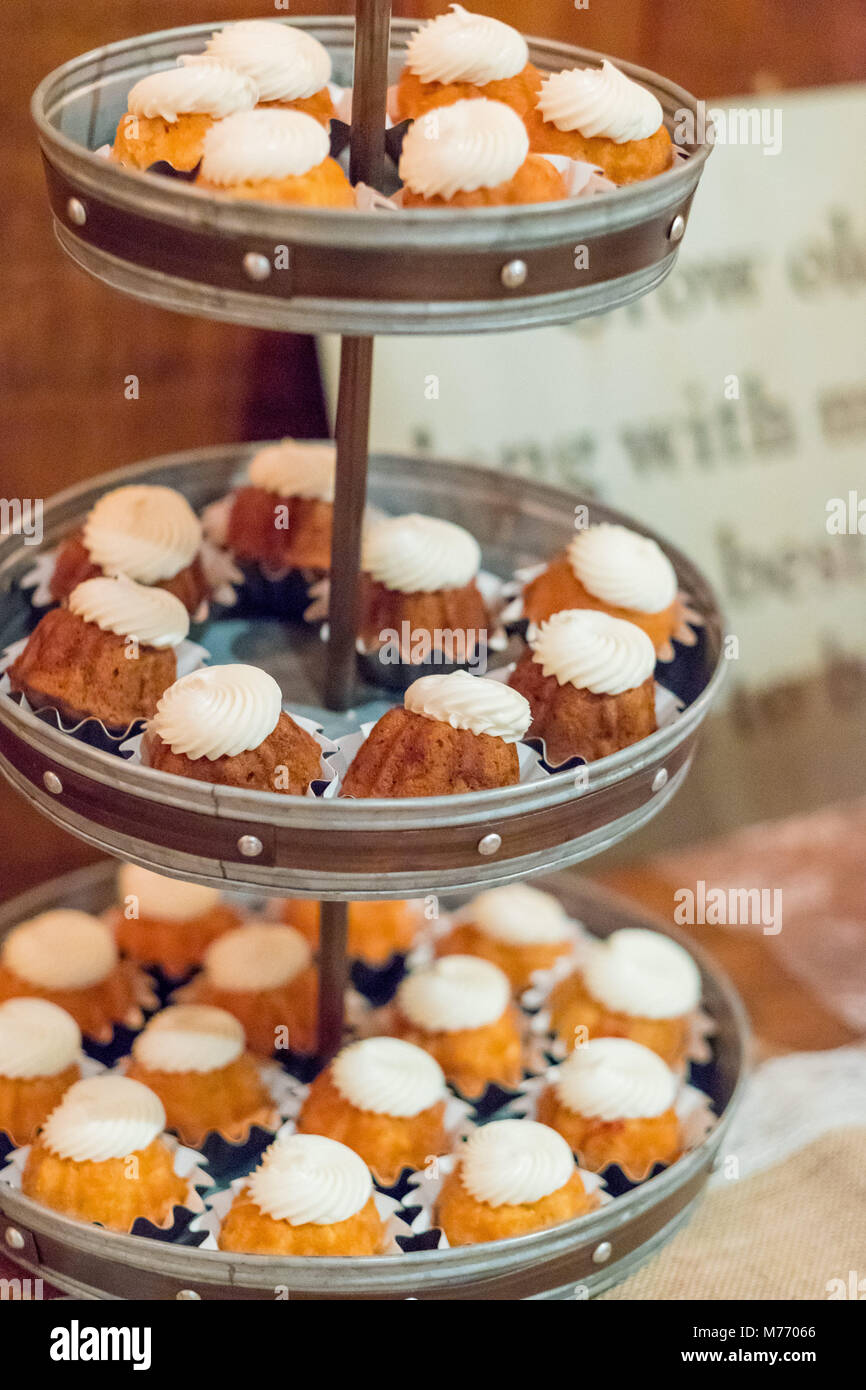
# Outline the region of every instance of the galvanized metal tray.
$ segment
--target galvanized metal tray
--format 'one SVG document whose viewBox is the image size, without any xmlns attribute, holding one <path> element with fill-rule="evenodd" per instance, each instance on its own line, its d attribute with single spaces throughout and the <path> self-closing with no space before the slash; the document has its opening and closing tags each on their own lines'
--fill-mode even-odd
<svg viewBox="0 0 866 1390">
<path fill-rule="evenodd" d="M 500 883 L 580 861 L 621 840 L 656 814 L 683 781 L 693 756 L 699 729 L 723 678 L 722 619 L 715 595 L 697 568 L 676 549 L 660 541 L 702 621 L 696 646 L 681 649 L 663 678 L 686 704 L 678 719 L 638 744 L 589 765 L 578 779 L 570 770 L 517 786 L 449 797 L 390 800 L 316 799 L 217 787 L 160 773 L 86 745 L 0 694 L 0 772 L 49 818 L 102 850 L 190 880 L 328 899 L 397 897 Z M 476 467 L 396 456 L 371 457 L 369 501 L 391 511 L 441 515 L 468 526 L 481 542 L 486 568 L 507 577 L 519 566 L 546 560 L 571 538 L 575 506 L 585 500 L 592 520 L 615 520 L 646 530 L 613 510 L 558 490 Z M 343 716 L 320 707 L 325 645 L 310 631 L 262 619 L 238 620 L 228 610 L 200 636 L 218 660 L 246 660 L 268 668 L 280 682 L 289 708 L 318 718 L 334 737 L 383 712 L 382 692 L 366 691 L 365 702 Z M 225 446 L 154 459 L 90 480 L 57 496 L 44 507 L 44 546 L 51 546 L 75 527 L 104 490 L 132 480 L 178 487 L 197 508 L 226 493 L 254 446 Z M 19 582 L 34 561 L 34 549 L 20 535 L 0 539 L 0 650 L 25 634 L 35 621 L 29 597 Z"/>
<path fill-rule="evenodd" d="M 82 55 L 49 74 L 35 91 L 33 103 L 58 241 L 74 261 L 106 284 L 166 308 L 265 328 L 343 334 L 481 332 L 565 322 L 627 304 L 661 283 L 673 265 L 710 144 L 678 144 L 685 158 L 654 179 L 601 195 L 521 208 L 370 213 L 280 207 L 209 195 L 176 180 L 124 170 L 94 152 L 112 139 L 130 87 L 146 73 L 173 63 L 180 53 L 201 50 L 214 25 L 201 24 L 128 39 Z M 351 17 L 293 19 L 292 23 L 317 36 L 332 53 L 335 81 L 351 86 L 355 20 Z M 618 66 L 658 95 L 671 131 L 679 113 L 696 113 L 696 99 L 670 81 L 617 58 Z M 603 54 L 546 40 L 529 40 L 531 58 L 542 71 L 599 64 Z M 419 21 L 400 19 L 391 22 L 391 81 L 402 68 L 406 42 Z"/>
<path fill-rule="evenodd" d="M 539 1233 L 480 1246 L 408 1253 L 401 1257 L 290 1259 L 235 1255 L 116 1234 L 60 1216 L 0 1184 L 0 1234 L 11 1257 L 31 1273 L 77 1297 L 127 1299 L 273 1299 L 276 1291 L 294 1300 L 517 1299 L 577 1299 L 589 1297 L 621 1281 L 658 1250 L 687 1221 L 714 1167 L 738 1099 L 747 1062 L 748 1029 L 741 1003 L 729 980 L 691 943 L 671 931 L 696 958 L 702 972 L 704 1004 L 715 1025 L 712 1062 L 701 1069 L 700 1085 L 712 1098 L 719 1120 L 701 1145 L 667 1169 L 594 1214 Z M 101 864 L 47 883 L 0 908 L 0 936 L 24 918 L 58 904 L 100 912 L 113 898 L 113 865 Z M 632 905 L 572 876 L 560 876 L 543 885 L 556 891 L 570 913 L 602 937 L 623 926 L 653 926 Z"/>
</svg>

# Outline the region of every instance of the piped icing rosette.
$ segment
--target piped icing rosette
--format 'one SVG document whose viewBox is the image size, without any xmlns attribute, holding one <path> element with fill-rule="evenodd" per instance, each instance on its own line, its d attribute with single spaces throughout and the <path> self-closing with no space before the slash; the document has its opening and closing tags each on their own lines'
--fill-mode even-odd
<svg viewBox="0 0 866 1390">
<path fill-rule="evenodd" d="M 431 592 L 465 587 L 477 577 L 481 563 L 481 551 L 477 541 L 465 528 L 446 520 L 417 514 L 382 518 L 370 524 L 364 532 L 362 548 L 362 568 L 375 581 L 390 590 L 405 593 Z"/>
<path fill-rule="evenodd" d="M 207 56 L 253 79 L 261 102 L 289 101 L 311 97 L 327 85 L 331 78 L 332 66 L 330 56 L 322 44 L 309 33 L 275 20 L 246 20 L 228 25 L 210 38 L 205 49 Z"/>
<path fill-rule="evenodd" d="M 528 61 L 528 49 L 525 39 L 516 29 L 489 16 L 471 13 L 458 4 L 452 4 L 448 13 L 437 16 L 411 36 L 407 46 L 406 67 L 423 81 L 444 83 L 465 82 L 480 86 L 514 76 L 522 70 Z"/>
<path fill-rule="evenodd" d="M 188 637 L 189 629 L 189 614 L 184 604 L 167 590 L 140 583 L 121 574 L 114 577 L 98 576 L 80 583 L 69 595 L 68 606 L 71 612 L 104 631 L 135 639 L 144 646 L 161 649 L 177 646 Z"/>
<path fill-rule="evenodd" d="M 319 1135 L 293 1134 L 278 1137 L 266 1152 L 259 1167 L 251 1176 L 248 1186 L 249 1197 L 262 1213 L 292 1226 L 313 1225 L 333 1225 L 351 1218 L 365 1206 L 373 1192 L 372 1178 L 366 1165 L 358 1155 L 341 1143 Z"/>
<path fill-rule="evenodd" d="M 306 175 L 329 157 L 330 143 L 328 134 L 320 122 L 305 113 L 289 109 L 261 108 L 239 112 L 212 126 L 205 136 L 200 178 L 205 184 L 228 188 L 246 184 L 256 184 Z"/>
<path fill-rule="evenodd" d="M 259 450 L 251 459 L 248 470 L 248 484 L 283 498 L 299 498 L 333 503 L 336 465 L 336 445 L 332 443 L 307 443 L 288 438 Z"/>
<path fill-rule="evenodd" d="M 470 193 L 483 188 L 495 188 L 512 180 L 529 154 L 529 137 L 521 118 L 504 103 L 483 98 L 461 100 L 430 112 L 413 123 L 404 137 L 398 172 L 403 183 L 415 194 L 427 199 L 440 197 L 446 200 L 459 193 Z"/>
<path fill-rule="evenodd" d="M 408 688 L 403 699 L 406 710 L 447 724 L 451 727 L 502 739 L 506 743 L 516 743 L 525 736 L 531 721 L 531 709 L 525 697 L 498 681 L 471 675 L 463 670 L 446 674 L 421 677 Z"/>
<path fill-rule="evenodd" d="M 76 909 L 54 909 L 20 924 L 8 934 L 0 948 L 0 963 L 20 980 L 36 988 L 51 991 L 85 990 L 99 984 L 111 974 L 118 962 L 117 948 L 109 928 L 97 918 Z"/>
<path fill-rule="evenodd" d="M 205 973 L 210 984 L 217 990 L 229 992 L 259 992 L 278 988 L 292 981 L 310 966 L 312 958 L 311 948 L 301 933 L 290 927 L 272 923 L 251 921 L 244 926 L 223 934 L 208 948 L 204 963 Z"/>
<path fill-rule="evenodd" d="M 553 676 L 559 685 L 569 684 L 596 694 L 616 695 L 639 686 L 652 676 L 656 661 L 655 649 L 648 635 L 634 624 L 595 610 L 577 609 L 559 611 L 542 624 L 530 643 L 533 661 L 539 665 L 545 677 Z"/>
<path fill-rule="evenodd" d="M 662 106 L 653 93 L 628 77 L 605 58 L 600 68 L 576 68 L 548 75 L 542 83 L 538 99 L 538 107 L 544 119 L 561 131 L 578 131 L 585 137 L 604 137 L 619 144 L 648 138 L 657 131 L 663 120 Z"/>
<path fill-rule="evenodd" d="M 401 1039 L 390 1037 L 370 1037 L 349 1045 L 337 1055 L 332 1068 L 333 1083 L 344 1098 L 359 1110 L 396 1117 L 412 1117 L 446 1099 L 447 1093 L 444 1073 L 439 1065 L 429 1053 Z"/>
<path fill-rule="evenodd" d="M 474 1131 L 460 1151 L 460 1176 L 463 1186 L 478 1201 L 493 1207 L 536 1203 L 567 1184 L 575 1171 L 574 1157 L 566 1141 L 550 1127 L 525 1119 L 504 1119 L 485 1125 Z"/>
<path fill-rule="evenodd" d="M 457 914 L 457 922 L 470 922 L 488 936 L 510 946 L 554 945 L 571 941 L 575 934 L 575 927 L 559 901 L 552 895 L 526 884 L 518 883 L 484 891 L 467 903 Z"/>
<path fill-rule="evenodd" d="M 65 1010 L 50 1002 L 39 998 L 19 997 L 0 1004 L 0 1077 L 22 1079 L 56 1076 L 78 1062 L 81 1049 L 81 1033 L 75 1021 Z"/>
<path fill-rule="evenodd" d="M 276 727 L 281 715 L 282 696 L 278 683 L 261 668 L 239 663 L 205 668 L 181 678 L 165 692 L 158 703 L 156 713 L 149 723 L 149 730 L 174 752 L 192 759 L 206 758 L 212 761 L 258 748 Z"/>
<path fill-rule="evenodd" d="M 121 574 L 142 584 L 153 585 L 172 578 L 192 563 L 200 550 L 202 539 L 201 524 L 186 499 L 173 489 L 158 485 L 131 484 L 107 492 L 89 512 L 84 525 L 83 542 L 92 562 L 109 575 Z"/>
<path fill-rule="evenodd" d="M 671 606 L 677 595 L 677 577 L 673 566 L 656 541 L 617 524 L 604 522 L 578 531 L 568 546 L 568 559 L 574 574 L 588 592 L 612 606 L 641 613 L 657 613 Z"/>
<path fill-rule="evenodd" d="M 701 981 L 698 967 L 686 950 L 667 936 L 642 928 L 623 928 L 594 945 L 583 971 L 584 982 L 591 995 L 609 1009 L 618 1013 L 649 1019 L 677 1018 L 690 1014 L 699 1007 L 701 996 Z"/>
<path fill-rule="evenodd" d="M 134 85 L 128 96 L 128 109 L 133 115 L 146 118 L 160 118 L 172 125 L 182 115 L 204 115 L 219 119 L 254 107 L 259 97 L 258 87 L 253 80 L 235 67 L 213 60 L 181 65 L 150 74 Z"/>
<path fill-rule="evenodd" d="M 72 1085 L 47 1120 L 40 1136 L 40 1145 L 59 1157 L 79 1162 L 100 1162 L 124 1158 L 147 1148 L 165 1129 L 165 1112 L 161 1101 L 149 1088 L 134 1080 L 114 1073 L 84 1079 Z"/>
<path fill-rule="evenodd" d="M 239 1058 L 244 1053 L 245 1037 L 243 1027 L 235 1017 L 223 1009 L 207 1005 L 180 1004 L 169 1007 L 152 1017 L 133 1045 L 133 1056 L 138 1063 L 149 1071 L 171 1073 L 206 1073 L 223 1069 Z"/>
<path fill-rule="evenodd" d="M 674 1106 L 678 1085 L 675 1075 L 658 1055 L 645 1046 L 626 1038 L 596 1038 L 582 1044 L 554 1071 L 552 1084 L 559 1099 L 566 1108 L 576 1115 L 598 1118 L 606 1122 L 659 1116 Z"/>
<path fill-rule="evenodd" d="M 429 966 L 411 973 L 403 980 L 397 992 L 396 1003 L 401 1014 L 425 1033 L 456 1032 L 483 1027 L 500 1019 L 510 1004 L 511 990 L 508 978 L 498 967 L 489 962 L 473 956 L 453 955 L 443 957 Z"/>
<path fill-rule="evenodd" d="M 126 863 L 120 866 L 118 873 L 118 893 L 122 909 L 133 909 L 136 917 L 147 918 L 168 922 L 183 923 L 192 921 L 204 916 L 220 904 L 221 896 L 218 889 L 170 878 L 134 864 Z"/>
</svg>

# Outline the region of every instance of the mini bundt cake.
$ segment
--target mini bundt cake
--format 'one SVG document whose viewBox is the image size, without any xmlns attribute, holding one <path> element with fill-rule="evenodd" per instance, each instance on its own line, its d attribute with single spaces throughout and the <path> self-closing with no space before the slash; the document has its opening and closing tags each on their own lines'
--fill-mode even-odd
<svg viewBox="0 0 866 1390">
<path fill-rule="evenodd" d="M 422 920 L 416 903 L 400 900 L 357 901 L 348 903 L 348 952 L 351 957 L 372 966 L 384 966 L 394 955 L 405 954 L 413 946 Z M 319 947 L 321 904 L 313 900 L 289 899 L 281 905 L 281 920 L 303 933 L 315 951 Z"/>
<path fill-rule="evenodd" d="M 41 1126 L 65 1093 L 81 1076 L 81 1032 L 75 1020 L 63 1009 L 45 999 L 19 996 L 0 1004 L 0 1130 L 10 1136 L 18 1147 L 32 1142 Z"/>
<path fill-rule="evenodd" d="M 335 461 L 335 446 L 331 444 L 312 444 L 286 439 L 275 445 L 269 445 L 256 453 L 249 464 L 247 483 L 232 493 L 224 543 L 239 561 L 256 563 L 268 573 L 278 573 L 291 569 L 312 569 L 325 573 L 330 567 Z"/>
<path fill-rule="evenodd" d="M 435 943 L 437 956 L 462 955 L 477 956 L 493 963 L 508 976 L 516 993 L 526 989 L 535 971 L 551 969 L 562 957 L 571 954 L 577 939 L 577 927 L 554 896 L 525 883 L 514 883 L 482 892 L 457 911 L 451 929 Z"/>
<path fill-rule="evenodd" d="M 411 685 L 404 696 L 404 707 L 389 710 L 371 730 L 349 766 L 339 794 L 356 797 L 403 797 L 447 795 L 517 784 L 521 775 L 516 744 L 525 734 L 531 718 L 529 704 L 522 695 L 499 682 L 457 671 L 450 674 L 421 677 Z"/>
<path fill-rule="evenodd" d="M 506 103 L 522 118 L 532 109 L 541 81 L 541 75 L 530 61 L 527 43 L 518 30 L 489 16 L 471 13 L 458 4 L 451 4 L 449 13 L 438 15 L 412 34 L 407 47 L 405 64 L 396 86 L 395 101 L 398 120 L 416 119 L 432 108 L 442 107 L 464 99 L 484 97 Z"/>
<path fill-rule="evenodd" d="M 245 199 L 277 203 L 349 209 L 354 207 L 354 191 L 340 165 L 331 157 L 328 131 L 318 119 L 299 111 L 271 106 L 236 113 L 214 124 L 204 135 L 201 170 L 196 184 L 197 188 Z"/>
<path fill-rule="evenodd" d="M 205 54 L 252 79 L 258 89 L 258 105 L 284 107 L 301 111 L 317 119 L 327 128 L 335 113 L 329 86 L 332 69 L 331 59 L 323 44 L 305 30 L 293 27 L 275 18 L 246 20 L 234 23 L 213 34 L 206 45 Z"/>
<path fill-rule="evenodd" d="M 201 964 L 206 950 L 216 938 L 240 925 L 241 919 L 236 909 L 222 900 L 218 889 L 169 878 L 134 864 L 124 863 L 119 868 L 117 884 L 118 903 L 105 917 L 114 932 L 118 946 L 125 955 L 144 965 L 155 965 L 170 977 L 180 977 Z"/>
<path fill-rule="evenodd" d="M 589 761 L 604 757 L 649 735 L 656 729 L 654 674 L 656 654 L 651 640 L 641 628 L 598 610 L 561 610 L 541 625 L 510 678 L 509 684 L 529 700 L 533 717 L 528 736 L 543 739 L 548 763 L 556 766 L 577 755 Z"/>
<path fill-rule="evenodd" d="M 250 77 L 228 65 L 206 56 L 195 56 L 190 60 L 147 75 L 133 86 L 127 98 L 127 110 L 119 120 L 111 156 L 122 164 L 145 170 L 155 163 L 165 162 L 178 171 L 192 172 L 201 161 L 206 133 L 218 122 L 233 113 L 253 109 L 258 98 L 258 88 Z"/>
</svg>

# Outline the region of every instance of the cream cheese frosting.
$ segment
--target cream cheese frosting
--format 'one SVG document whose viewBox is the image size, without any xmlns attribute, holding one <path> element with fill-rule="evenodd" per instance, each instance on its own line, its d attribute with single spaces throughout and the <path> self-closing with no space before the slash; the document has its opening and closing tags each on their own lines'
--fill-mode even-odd
<svg viewBox="0 0 866 1390">
<path fill-rule="evenodd" d="M 458 921 L 472 923 L 486 935 L 505 944 L 519 947 L 563 943 L 572 939 L 575 934 L 574 925 L 559 902 L 553 895 L 523 883 L 517 883 L 481 892 L 458 912 Z"/>
<path fill-rule="evenodd" d="M 164 1131 L 166 1116 L 161 1100 L 147 1086 L 117 1074 L 106 1074 L 79 1081 L 72 1085 L 46 1122 L 39 1141 L 56 1156 L 78 1162 L 99 1162 L 123 1158 L 147 1148 Z"/>
<path fill-rule="evenodd" d="M 277 726 L 281 712 L 282 696 L 277 682 L 261 668 L 238 663 L 204 668 L 180 678 L 162 694 L 148 728 L 177 754 L 183 754 L 193 760 L 204 757 L 212 761 L 224 756 L 233 756 L 259 747 Z"/>
<path fill-rule="evenodd" d="M 529 139 L 525 125 L 513 110 L 504 103 L 483 98 L 461 100 L 427 113 L 412 123 L 404 138 L 399 164 L 399 177 L 418 196 L 450 198 L 459 192 L 471 192 L 481 188 L 494 188 L 512 179 L 529 153 Z"/>
<path fill-rule="evenodd" d="M 203 144 L 201 175 L 204 180 L 216 185 L 224 186 L 284 179 L 291 176 L 302 176 L 321 163 L 330 154 L 329 134 L 318 120 L 300 111 L 280 108 L 258 108 L 251 111 L 242 111 L 214 124 L 206 133 Z"/>
<path fill-rule="evenodd" d="M 220 119 L 240 111 L 253 108 L 259 97 L 258 88 L 251 78 L 234 68 L 216 61 L 198 61 L 149 74 L 134 85 L 128 96 L 128 111 L 134 115 L 146 118 L 160 118 L 172 124 L 183 114 L 201 114 Z"/>
<path fill-rule="evenodd" d="M 606 1122 L 659 1116 L 674 1105 L 677 1091 L 677 1079 L 661 1058 L 647 1047 L 625 1038 L 597 1038 L 582 1044 L 554 1071 L 553 1084 L 559 1100 L 574 1114 L 598 1118 Z"/>
<path fill-rule="evenodd" d="M 218 889 L 166 877 L 137 865 L 127 863 L 121 865 L 118 872 L 118 892 L 122 909 L 135 909 L 128 914 L 140 918 L 148 918 L 167 922 L 184 923 L 203 917 L 219 905 L 222 898 Z"/>
<path fill-rule="evenodd" d="M 425 1050 L 403 1040 L 389 1037 L 371 1037 L 354 1043 L 343 1049 L 335 1058 L 332 1068 L 333 1083 L 346 1100 L 360 1110 L 397 1117 L 412 1117 L 437 1104 L 446 1097 L 446 1082 L 441 1067 Z"/>
<path fill-rule="evenodd" d="M 593 946 L 584 971 L 585 984 L 592 996 L 611 1010 L 633 1016 L 656 1019 L 680 1017 L 698 1008 L 701 996 L 700 972 L 691 957 L 678 943 L 659 933 L 640 928 L 622 928 Z"/>
<path fill-rule="evenodd" d="M 387 589 L 405 593 L 430 592 L 464 587 L 476 578 L 481 564 L 480 545 L 466 529 L 452 522 L 425 515 L 410 514 L 403 516 L 382 518 L 370 524 L 364 532 L 362 547 L 362 568 Z"/>
<path fill-rule="evenodd" d="M 249 1195 L 260 1211 L 276 1220 L 286 1220 L 291 1226 L 336 1224 L 352 1217 L 365 1206 L 373 1191 L 371 1175 L 366 1165 L 356 1153 L 341 1143 L 323 1136 L 308 1134 L 292 1134 L 277 1138 L 265 1153 L 261 1164 L 249 1180 Z"/>
<path fill-rule="evenodd" d="M 471 13 L 458 4 L 452 4 L 448 13 L 437 16 L 410 37 L 407 47 L 406 66 L 424 82 L 464 82 L 480 85 L 514 76 L 525 67 L 529 59 L 527 42 L 515 28 L 488 16 Z"/>
<path fill-rule="evenodd" d="M 562 131 L 578 131 L 587 138 L 602 136 L 618 143 L 648 138 L 656 132 L 663 122 L 663 109 L 653 93 L 628 77 L 605 59 L 600 68 L 576 68 L 549 75 L 542 83 L 537 104 L 544 119 Z"/>
<path fill-rule="evenodd" d="M 397 1007 L 406 1019 L 427 1033 L 454 1032 L 482 1027 L 495 1022 L 502 1017 L 509 1005 L 511 997 L 510 983 L 504 972 L 490 962 L 476 957 L 456 954 L 442 957 L 426 967 L 410 973 L 401 983 L 396 996 Z"/>
<path fill-rule="evenodd" d="M 140 1064 L 150 1071 L 173 1073 L 206 1073 L 223 1069 L 238 1059 L 244 1053 L 245 1037 L 243 1027 L 235 1017 L 223 1009 L 205 1005 L 181 1004 L 168 1007 L 154 1016 L 133 1043 L 133 1055 Z"/>
<path fill-rule="evenodd" d="M 251 921 L 242 927 L 224 933 L 213 942 L 206 952 L 204 965 L 207 978 L 217 989 L 229 991 L 261 991 L 278 988 L 289 983 L 310 965 L 312 957 L 310 946 L 302 934 L 291 927 L 272 923 Z"/>
<path fill-rule="evenodd" d="M 84 523 L 83 542 L 93 563 L 109 574 L 123 574 L 143 584 L 155 584 L 175 576 L 195 559 L 202 542 L 201 524 L 186 499 L 173 489 L 159 485 L 132 484 L 107 492 L 92 508 Z"/>
<path fill-rule="evenodd" d="M 411 712 L 448 724 L 453 728 L 500 738 L 507 743 L 515 743 L 524 737 L 531 722 L 531 708 L 525 697 L 501 682 L 459 671 L 422 677 L 409 686 L 404 695 L 404 707 Z"/>
<path fill-rule="evenodd" d="M 46 1000 L 28 997 L 11 999 L 0 1005 L 0 1077 L 19 1079 L 56 1076 L 78 1062 L 81 1049 L 81 1033 L 75 1021 L 65 1010 Z"/>
<path fill-rule="evenodd" d="M 0 953 L 3 965 L 19 978 L 36 987 L 49 990 L 79 990 L 99 984 L 113 971 L 119 959 L 112 932 L 97 917 L 75 909 L 53 909 L 20 924 L 5 937 Z"/>
<path fill-rule="evenodd" d="M 525 1119 L 506 1119 L 487 1123 L 474 1131 L 460 1152 L 460 1175 L 464 1188 L 477 1200 L 492 1206 L 533 1204 L 565 1186 L 575 1170 L 574 1158 L 568 1143 L 554 1130 L 537 1122 Z"/>
<path fill-rule="evenodd" d="M 261 102 L 298 100 L 311 97 L 327 85 L 331 78 L 332 66 L 329 54 L 319 41 L 302 29 L 292 27 L 277 20 L 246 20 L 231 24 L 213 35 L 206 45 L 206 54 L 251 78 L 256 84 Z"/>
<path fill-rule="evenodd" d="M 613 617 L 602 611 L 576 609 L 557 612 L 541 625 L 531 644 L 533 661 L 539 664 L 545 677 L 554 677 L 560 686 L 568 683 L 596 694 L 616 695 L 643 684 L 654 672 L 656 656 L 652 641 L 644 631 L 633 623 Z"/>
<path fill-rule="evenodd" d="M 184 604 L 167 590 L 139 583 L 123 575 L 112 577 L 98 576 L 81 582 L 69 595 L 68 604 L 70 611 L 105 631 L 124 637 L 133 637 L 142 645 L 158 649 L 174 647 L 186 639 L 189 631 L 189 614 Z"/>
<path fill-rule="evenodd" d="M 575 575 L 589 593 L 612 606 L 644 613 L 657 613 L 667 608 L 673 603 L 677 593 L 677 577 L 673 566 L 656 541 L 617 524 L 604 522 L 578 531 L 568 546 L 568 559 Z"/>
<path fill-rule="evenodd" d="M 288 438 L 258 451 L 250 461 L 248 472 L 249 484 L 285 498 L 294 497 L 332 503 L 334 495 L 336 460 L 336 445 L 332 443 L 305 443 Z"/>
</svg>

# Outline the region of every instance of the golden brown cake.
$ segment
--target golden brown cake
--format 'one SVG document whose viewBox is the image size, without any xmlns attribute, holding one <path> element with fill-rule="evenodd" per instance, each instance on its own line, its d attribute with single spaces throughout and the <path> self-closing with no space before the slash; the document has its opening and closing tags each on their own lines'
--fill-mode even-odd
<svg viewBox="0 0 866 1390">
<path fill-rule="evenodd" d="M 412 35 L 407 46 L 406 64 L 399 78 L 395 95 L 397 120 L 416 119 L 432 108 L 442 107 L 464 99 L 484 97 L 505 103 L 522 118 L 532 109 L 541 81 L 541 75 L 530 61 L 526 42 L 517 30 L 488 16 L 470 13 L 458 4 L 451 4 L 449 13 L 435 17 Z"/>
<path fill-rule="evenodd" d="M 359 1154 L 381 1184 L 389 1186 L 396 1182 L 404 1168 L 421 1169 L 430 1156 L 444 1152 L 449 1145 L 445 1119 L 447 1095 L 444 1072 L 428 1051 L 393 1037 L 371 1037 L 347 1046 L 313 1082 L 298 1118 L 299 1132 L 325 1135 L 344 1144 Z"/>
<path fill-rule="evenodd" d="M 176 170 L 188 172 L 196 168 L 202 157 L 205 137 L 214 124 L 233 113 L 251 109 L 258 98 L 258 88 L 249 77 L 215 60 L 196 57 L 175 67 L 149 74 L 133 86 L 128 97 L 128 110 L 119 120 L 112 152 L 113 158 L 122 164 L 143 170 L 158 162 L 166 162 Z"/>
<path fill-rule="evenodd" d="M 695 1010 L 699 1007 L 701 992 L 700 973 L 688 953 L 675 942 L 657 932 L 628 928 L 617 931 L 594 945 L 585 966 L 556 985 L 550 998 L 552 1028 L 568 1050 L 592 1038 L 622 1037 L 637 1042 L 657 1053 L 671 1068 L 680 1068 L 687 1059 Z"/>
<path fill-rule="evenodd" d="M 330 144 L 327 131 L 318 120 L 300 111 L 271 106 L 240 112 L 215 124 L 205 135 L 201 168 L 196 188 L 251 200 L 345 209 L 354 208 L 354 192 L 342 168 L 329 154 Z"/>
<path fill-rule="evenodd" d="M 102 574 L 102 569 L 91 560 L 81 532 L 76 532 L 63 542 L 58 552 L 50 582 L 50 592 L 57 601 L 65 600 L 78 584 Z M 209 595 L 209 587 L 205 578 L 200 557 L 196 555 L 192 562 L 172 577 L 158 583 L 154 586 L 175 595 L 192 615 Z"/>
<path fill-rule="evenodd" d="M 81 1076 L 80 1062 L 81 1036 L 78 1026 L 69 1014 L 46 1000 L 26 997 L 11 999 L 0 1005 L 0 1127 L 19 1147 L 31 1143 L 47 1117 L 60 1101 L 63 1095 Z"/>
<path fill-rule="evenodd" d="M 136 865 L 122 864 L 118 876 L 118 905 L 106 915 L 122 953 L 142 964 L 158 966 L 166 975 L 180 977 L 201 964 L 208 946 L 222 934 L 239 926 L 242 919 L 235 909 L 222 901 L 218 890 L 165 877 Z"/>
<path fill-rule="evenodd" d="M 394 955 L 407 953 L 414 943 L 418 928 L 418 913 L 414 903 L 398 900 L 384 901 L 361 901 L 348 903 L 348 952 L 351 957 L 372 966 L 384 966 Z M 282 920 L 302 933 L 316 951 L 319 947 L 321 904 L 313 900 L 285 900 L 281 907 Z"/>
<path fill-rule="evenodd" d="M 335 445 L 308 443 L 287 439 L 259 450 L 250 461 L 247 483 L 232 494 L 224 543 L 239 561 L 257 564 L 268 573 L 276 574 L 293 569 L 310 569 L 325 574 L 330 567 L 335 463 Z"/>
<path fill-rule="evenodd" d="M 494 186 L 468 190 L 458 190 L 446 197 L 439 194 L 424 196 L 407 187 L 404 191 L 402 206 L 406 208 L 465 208 L 537 203 L 563 200 L 568 194 L 562 175 L 550 161 L 542 156 L 529 154 L 513 176 Z"/>
<path fill-rule="evenodd" d="M 598 1205 L 597 1193 L 588 1192 L 567 1143 L 554 1130 L 530 1120 L 506 1119 L 492 1122 L 474 1131 L 467 1141 L 457 1149 L 457 1166 L 445 1178 L 435 1206 L 434 1219 L 453 1247 L 500 1240 L 548 1228 L 588 1213 Z"/>
<path fill-rule="evenodd" d="M 95 1222 L 120 1233 L 127 1233 L 140 1217 L 160 1227 L 170 1223 L 173 1207 L 186 1204 L 189 1185 L 174 1172 L 174 1156 L 162 1137 L 165 1117 L 159 1098 L 139 1083 L 116 1074 L 105 1074 L 78 1082 L 68 1090 L 30 1150 L 22 1176 L 23 1194 L 62 1214 L 82 1221 Z"/>
<path fill-rule="evenodd" d="M 235 1197 L 218 1234 L 219 1249 L 241 1253 L 292 1256 L 362 1256 L 383 1253 L 388 1233 L 375 1205 L 369 1170 L 356 1153 L 331 1139 L 319 1135 L 295 1134 L 279 1137 L 266 1152 L 260 1166 Z"/>
<path fill-rule="evenodd" d="M 515 992 L 520 993 L 528 987 L 535 971 L 550 969 L 559 959 L 573 950 L 576 938 L 576 927 L 555 897 L 526 884 L 513 884 L 480 893 L 456 913 L 454 925 L 436 944 L 437 955 L 471 955 L 490 961 L 507 975 Z"/>
<path fill-rule="evenodd" d="M 301 111 L 317 119 L 327 128 L 335 112 L 328 85 L 331 75 L 331 59 L 323 45 L 305 30 L 293 27 L 278 18 L 247 20 L 231 24 L 212 35 L 205 47 L 206 56 L 226 64 L 252 79 L 258 91 L 259 106 L 283 108 Z"/>
</svg>

